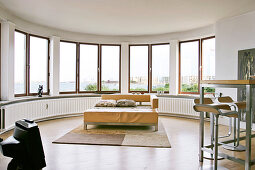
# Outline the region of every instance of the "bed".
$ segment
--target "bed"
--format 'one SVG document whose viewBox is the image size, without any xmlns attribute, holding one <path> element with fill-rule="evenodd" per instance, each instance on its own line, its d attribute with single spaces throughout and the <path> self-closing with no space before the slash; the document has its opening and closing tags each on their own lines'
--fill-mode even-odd
<svg viewBox="0 0 255 170">
<path fill-rule="evenodd" d="M 139 105 L 135 107 L 96 107 L 89 109 L 84 112 L 84 127 L 85 131 L 87 129 L 87 125 L 122 125 L 145 126 L 155 126 L 155 131 L 159 130 L 158 129 L 158 100 L 155 96 L 149 95 L 132 95 L 134 94 L 126 95 L 119 94 L 117 95 L 115 94 L 111 95 L 107 94 L 109 95 L 102 95 L 102 100 L 113 100 L 128 99 L 133 100 L 138 103 L 139 103 Z"/>
</svg>

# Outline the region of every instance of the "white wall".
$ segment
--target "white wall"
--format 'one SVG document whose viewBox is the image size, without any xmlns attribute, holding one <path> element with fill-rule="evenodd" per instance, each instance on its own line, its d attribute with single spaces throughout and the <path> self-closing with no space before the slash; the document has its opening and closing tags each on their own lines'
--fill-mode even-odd
<svg viewBox="0 0 255 170">
<path fill-rule="evenodd" d="M 12 100 L 14 97 L 14 34 L 15 26 L 13 23 L 5 21 L 1 22 L 1 99 L 4 100 Z"/>
<path fill-rule="evenodd" d="M 215 27 L 216 45 L 216 79 L 221 80 L 225 79 L 227 80 L 234 79 L 232 80 L 238 79 L 238 51 L 245 49 L 255 48 L 255 10 L 253 12 L 223 20 L 216 23 Z M 223 92 L 224 95 L 230 95 L 235 98 L 237 97 L 236 89 L 218 89 L 217 92 Z"/>
<path fill-rule="evenodd" d="M 128 93 L 128 79 L 129 59 L 128 60 L 129 54 L 128 43 L 125 42 L 121 44 L 121 93 L 126 94 Z"/>
<path fill-rule="evenodd" d="M 53 96 L 59 95 L 59 83 L 60 65 L 60 38 L 55 36 L 52 36 L 50 39 L 50 95 Z"/>
</svg>

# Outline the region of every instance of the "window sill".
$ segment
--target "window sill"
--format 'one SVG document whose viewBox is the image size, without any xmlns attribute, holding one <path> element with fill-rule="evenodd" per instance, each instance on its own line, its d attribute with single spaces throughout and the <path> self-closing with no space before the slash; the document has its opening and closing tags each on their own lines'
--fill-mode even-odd
<svg viewBox="0 0 255 170">
<path fill-rule="evenodd" d="M 87 97 L 101 97 L 101 94 L 88 93 L 86 94 L 61 94 L 57 96 L 55 96 L 43 95 L 42 97 L 34 96 L 29 96 L 15 97 L 14 100 L 6 101 L 2 101 L 0 102 L 0 106 L 4 106 L 5 105 L 18 103 L 25 102 L 40 100 L 54 99 L 69 98 Z"/>
</svg>

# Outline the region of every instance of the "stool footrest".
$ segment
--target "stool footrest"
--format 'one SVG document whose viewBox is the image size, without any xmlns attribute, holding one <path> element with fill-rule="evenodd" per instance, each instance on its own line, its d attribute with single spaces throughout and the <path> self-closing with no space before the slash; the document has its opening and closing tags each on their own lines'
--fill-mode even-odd
<svg viewBox="0 0 255 170">
<path fill-rule="evenodd" d="M 218 142 L 218 146 L 220 146 L 226 144 L 232 143 L 237 141 L 237 138 L 236 140 L 232 139 L 231 140 L 221 141 L 223 142 Z M 211 144 L 209 145 L 203 146 L 206 148 L 211 148 L 214 146 Z M 241 138 L 240 136 L 239 141 L 244 140 L 247 138 L 244 136 L 242 137 Z M 255 134 L 253 134 L 252 133 L 251 138 L 254 138 L 255 136 Z"/>
<path fill-rule="evenodd" d="M 245 164 L 245 160 L 231 156 L 224 153 L 219 152 L 218 155 L 219 156 L 229 160 L 231 160 L 235 162 L 239 163 L 243 165 Z M 209 153 L 214 154 L 214 151 L 206 148 L 202 148 L 202 150 Z"/>
</svg>

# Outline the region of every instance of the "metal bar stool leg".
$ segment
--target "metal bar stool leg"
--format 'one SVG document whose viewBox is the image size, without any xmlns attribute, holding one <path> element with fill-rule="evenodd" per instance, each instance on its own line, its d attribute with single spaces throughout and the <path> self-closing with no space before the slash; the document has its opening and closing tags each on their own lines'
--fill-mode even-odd
<svg viewBox="0 0 255 170">
<path fill-rule="evenodd" d="M 211 144 L 213 144 L 214 140 L 214 117 L 213 113 L 210 113 L 210 123 L 211 137 Z"/>
<path fill-rule="evenodd" d="M 214 114 L 212 113 L 210 113 L 210 134 L 211 140 L 210 138 L 211 146 L 215 145 L 214 144 Z M 212 153 L 204 152 L 204 157 L 205 159 L 214 160 L 214 157 Z M 216 159 L 221 160 L 225 158 L 218 156 L 218 158 Z M 213 146 L 211 149 L 213 150 Z"/>
<path fill-rule="evenodd" d="M 241 134 L 240 130 L 240 126 L 241 114 L 238 114 L 237 129 L 237 140 L 235 149 L 238 151 L 245 151 L 246 150 L 245 146 L 241 145 L 240 142 L 239 137 L 240 139 L 240 132 Z"/>
<path fill-rule="evenodd" d="M 218 125 L 218 121 L 219 115 L 215 115 L 215 131 L 214 135 L 215 133 L 214 138 L 214 170 L 217 170 L 218 162 L 217 158 L 218 154 L 218 127 L 219 129 Z"/>
<path fill-rule="evenodd" d="M 236 130 L 237 132 L 236 125 L 236 118 L 234 118 L 234 129 L 233 136 L 234 142 L 234 146 L 236 146 Z"/>
<path fill-rule="evenodd" d="M 245 151 L 245 148 L 242 144 L 241 146 L 239 142 L 240 132 L 240 120 L 241 116 L 239 112 L 238 114 L 238 118 L 235 118 L 234 119 L 234 131 L 233 136 L 234 142 L 230 144 L 227 144 L 223 145 L 223 148 L 228 150 L 235 151 Z M 237 121 L 235 120 L 237 119 Z"/>
</svg>

